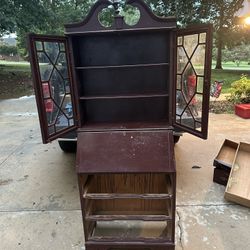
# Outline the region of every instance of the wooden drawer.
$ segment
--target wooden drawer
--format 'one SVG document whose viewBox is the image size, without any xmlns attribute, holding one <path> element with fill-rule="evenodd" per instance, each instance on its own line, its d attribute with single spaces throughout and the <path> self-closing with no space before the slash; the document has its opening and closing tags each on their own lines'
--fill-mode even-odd
<svg viewBox="0 0 250 250">
<path fill-rule="evenodd" d="M 230 169 L 228 170 L 220 168 L 214 168 L 214 171 L 213 182 L 226 186 L 227 184 L 230 173 Z"/>
<path fill-rule="evenodd" d="M 242 205 L 250 207 L 250 184 L 249 180 L 250 176 L 250 144 L 244 143 L 240 143 L 236 153 L 236 156 L 233 164 L 228 183 L 226 189 L 225 193 L 225 197 L 227 200 L 235 202 Z"/>
<path fill-rule="evenodd" d="M 215 157 L 213 165 L 218 168 L 220 168 L 225 169 L 230 171 L 231 168 L 233 163 L 238 146 L 238 143 L 225 139 L 225 140 L 221 147 L 217 156 Z"/>
</svg>

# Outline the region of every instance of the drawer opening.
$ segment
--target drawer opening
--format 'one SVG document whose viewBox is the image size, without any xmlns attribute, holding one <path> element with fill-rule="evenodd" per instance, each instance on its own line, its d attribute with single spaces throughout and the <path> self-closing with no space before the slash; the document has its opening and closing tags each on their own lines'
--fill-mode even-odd
<svg viewBox="0 0 250 250">
<path fill-rule="evenodd" d="M 137 198 L 135 195 L 140 195 L 141 193 L 141 198 L 145 199 L 149 198 L 150 199 L 156 198 L 158 199 L 163 198 L 161 199 L 171 198 L 173 194 L 173 176 L 168 174 L 156 174 L 151 173 L 147 174 L 103 174 L 89 175 L 83 187 L 84 193 L 84 198 L 91 198 L 91 194 L 94 199 L 96 193 L 96 198 L 100 197 L 100 199 L 111 198 L 112 194 L 121 194 L 121 198 L 134 198 L 129 196 L 129 194 L 133 195 Z M 107 195 L 110 194 L 110 197 Z"/>
<path fill-rule="evenodd" d="M 88 221 L 99 221 L 124 220 L 125 218 L 128 220 L 156 221 L 164 221 L 172 219 L 173 200 L 154 200 L 132 199 L 116 199 L 108 200 L 110 199 L 101 200 L 97 200 L 86 200 L 85 203 L 86 210 L 85 215 L 85 219 Z"/>
<path fill-rule="evenodd" d="M 156 241 L 156 240 L 164 242 L 171 240 L 171 232 L 172 222 L 163 221 L 161 222 L 147 222 L 139 220 L 135 221 L 124 220 L 120 221 L 102 221 L 96 222 L 95 226 L 93 230 L 89 236 L 88 240 L 95 241 L 109 241 L 113 239 L 120 241 L 149 241 Z"/>
</svg>

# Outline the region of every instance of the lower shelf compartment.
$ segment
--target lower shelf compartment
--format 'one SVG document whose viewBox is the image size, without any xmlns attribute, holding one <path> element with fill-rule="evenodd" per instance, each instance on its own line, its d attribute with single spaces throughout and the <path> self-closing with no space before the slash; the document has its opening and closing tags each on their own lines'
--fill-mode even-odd
<svg viewBox="0 0 250 250">
<path fill-rule="evenodd" d="M 134 221 L 126 220 L 121 220 L 117 221 L 100 221 L 96 222 L 91 235 L 89 236 L 88 240 L 95 241 L 108 241 L 112 240 L 133 242 L 134 241 L 163 242 L 167 242 L 171 240 L 171 229 L 172 223 L 167 221 L 155 222 L 151 222 L 138 220 Z"/>
<path fill-rule="evenodd" d="M 125 220 L 132 220 L 151 221 L 164 221 L 171 220 L 171 216 L 169 215 L 168 211 L 133 211 L 133 214 L 131 214 L 131 211 L 96 211 L 95 213 L 90 215 L 86 215 L 85 218 L 88 221 L 100 221 Z"/>
</svg>

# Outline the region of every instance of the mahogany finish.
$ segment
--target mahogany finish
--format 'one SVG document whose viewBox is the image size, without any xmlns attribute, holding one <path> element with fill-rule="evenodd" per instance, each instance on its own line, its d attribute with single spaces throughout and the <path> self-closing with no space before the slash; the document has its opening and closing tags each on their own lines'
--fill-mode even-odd
<svg viewBox="0 0 250 250">
<path fill-rule="evenodd" d="M 174 155 L 173 129 L 177 128 L 205 139 L 207 135 L 210 74 L 211 68 L 211 26 L 208 25 L 181 30 L 176 30 L 176 19 L 172 17 L 162 18 L 155 16 L 142 0 L 129 0 L 125 3 L 138 8 L 140 15 L 138 22 L 132 26 L 127 24 L 119 13 L 118 3 L 105 0 L 98 0 L 84 21 L 65 25 L 65 37 L 56 37 L 30 34 L 29 39 L 32 70 L 43 140 L 44 144 L 68 132 L 77 129 L 77 168 L 86 250 L 175 250 L 175 220 L 176 174 Z M 109 27 L 103 27 L 99 21 L 99 12 L 112 5 L 115 10 L 114 23 Z"/>
<path fill-rule="evenodd" d="M 90 132 L 79 132 L 78 137 L 77 160 L 77 171 L 82 174 L 99 173 L 125 173 L 145 173 L 149 172 L 160 173 L 170 173 L 175 172 L 173 144 L 173 138 L 172 131 L 129 131 L 123 132 L 119 131 L 107 132 L 100 132 L 96 133 Z"/>
</svg>

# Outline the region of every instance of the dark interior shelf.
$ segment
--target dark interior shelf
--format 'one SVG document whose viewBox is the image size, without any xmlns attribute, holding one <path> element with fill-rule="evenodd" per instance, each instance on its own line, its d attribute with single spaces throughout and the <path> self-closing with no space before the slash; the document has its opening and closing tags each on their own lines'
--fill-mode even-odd
<svg viewBox="0 0 250 250">
<path fill-rule="evenodd" d="M 168 121 L 166 120 L 167 121 L 149 122 L 88 122 L 84 123 L 82 127 L 80 129 L 79 127 L 79 132 L 82 131 L 102 131 L 113 130 L 111 131 L 120 130 L 146 130 L 153 130 L 166 129 L 170 129 L 170 127 Z"/>
<path fill-rule="evenodd" d="M 107 69 L 124 68 L 130 68 L 147 67 L 164 66 L 166 66 L 170 64 L 168 63 L 148 63 L 144 64 L 129 64 L 121 65 L 117 65 L 95 66 L 85 66 L 83 67 L 79 66 L 75 68 L 78 70 L 82 70 L 99 69 Z"/>
<path fill-rule="evenodd" d="M 149 93 L 147 94 L 135 94 L 117 95 L 111 95 L 93 96 L 82 96 L 81 95 L 80 100 L 87 100 L 104 99 L 121 99 L 138 98 L 148 98 L 163 97 L 167 97 L 169 96 L 168 93 Z"/>
</svg>

